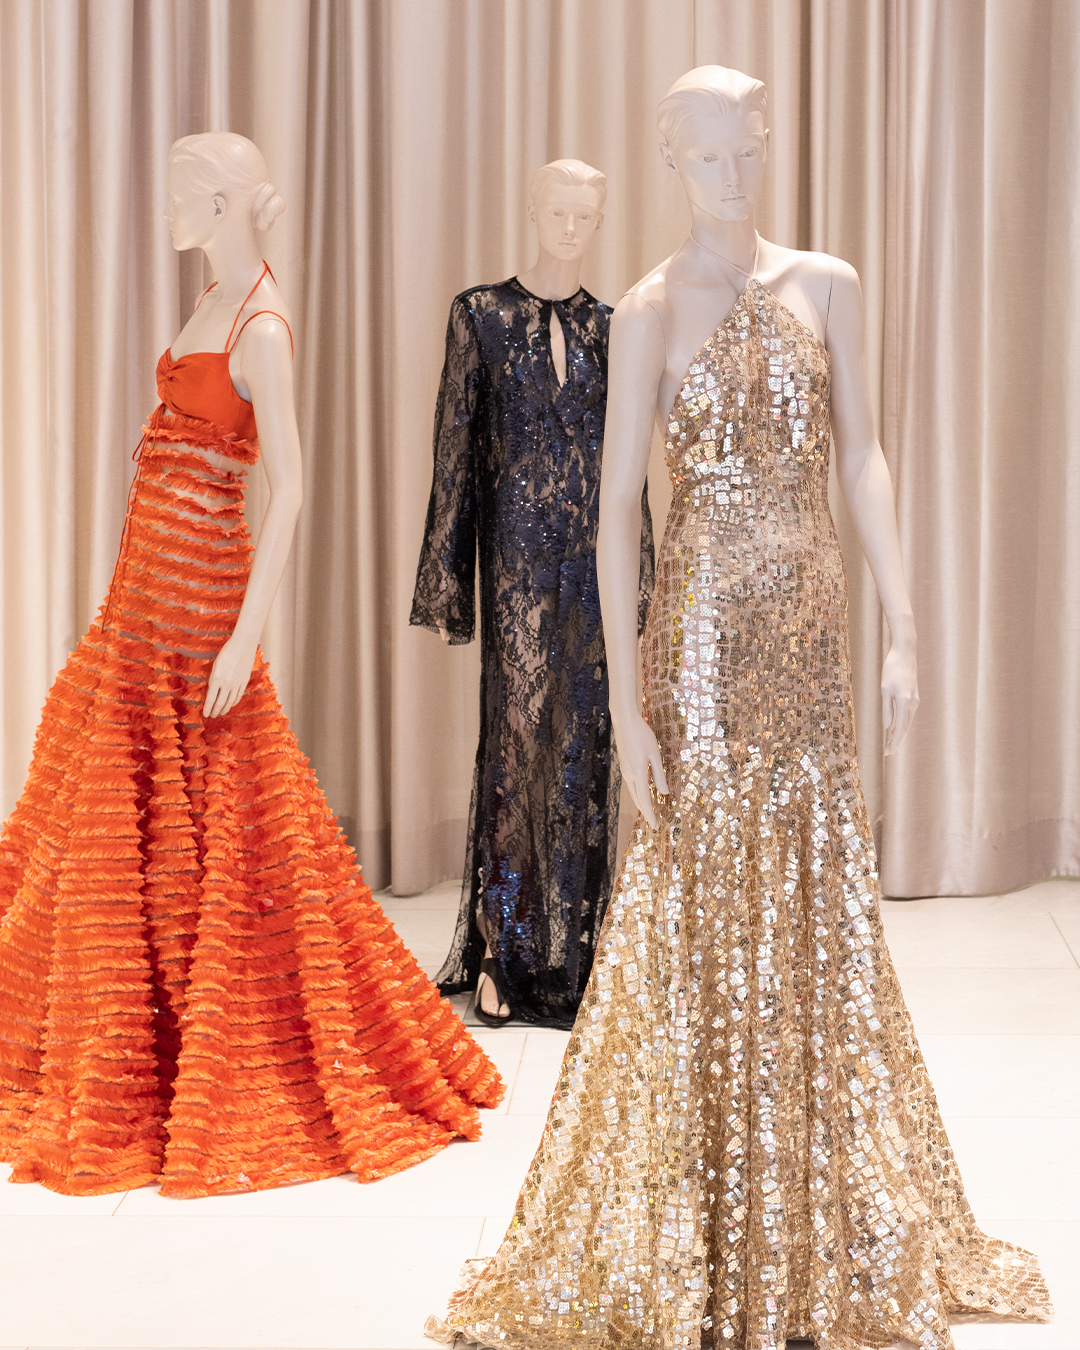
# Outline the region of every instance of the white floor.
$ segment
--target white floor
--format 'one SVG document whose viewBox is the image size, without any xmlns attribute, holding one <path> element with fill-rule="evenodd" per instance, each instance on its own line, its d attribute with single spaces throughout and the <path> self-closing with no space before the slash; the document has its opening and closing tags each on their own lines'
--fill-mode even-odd
<svg viewBox="0 0 1080 1350">
<path fill-rule="evenodd" d="M 567 1035 L 514 1027 L 476 1032 L 509 1084 L 500 1110 L 486 1114 L 482 1142 L 457 1144 L 403 1175 L 363 1187 L 347 1178 L 221 1199 L 164 1201 L 151 1189 L 99 1198 L 70 1199 L 33 1186 L 0 1185 L 0 1346 L 155 1350 L 257 1347 L 367 1350 L 432 1349 L 420 1331 L 427 1313 L 440 1310 L 462 1260 L 497 1247 L 539 1136 Z M 889 940 L 976 1214 L 983 1229 L 1039 1252 L 1058 1312 L 1049 1326 L 957 1324 L 954 1339 L 962 1350 L 1079 1350 L 1080 1332 L 1080 880 L 1057 880 L 1000 898 L 936 899 L 884 905 Z M 445 954 L 456 913 L 458 886 L 449 883 L 417 898 L 384 900 L 404 939 L 432 973 Z"/>
</svg>

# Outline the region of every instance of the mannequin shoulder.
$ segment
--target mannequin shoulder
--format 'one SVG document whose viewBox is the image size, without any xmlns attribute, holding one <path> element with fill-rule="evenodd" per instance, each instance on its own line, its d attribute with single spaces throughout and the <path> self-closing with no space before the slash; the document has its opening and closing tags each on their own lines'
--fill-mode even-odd
<svg viewBox="0 0 1080 1350">
<path fill-rule="evenodd" d="M 663 309 L 668 301 L 672 283 L 677 280 L 673 275 L 674 254 L 660 263 L 627 290 L 615 312 L 627 301 L 633 299 L 658 311 Z"/>
<path fill-rule="evenodd" d="M 768 270 L 759 266 L 759 274 L 771 290 L 789 284 L 801 289 L 823 316 L 829 312 L 832 300 L 839 294 L 860 296 L 861 292 L 857 271 L 847 261 L 822 252 L 790 249 L 770 243 L 762 259 Z"/>
<path fill-rule="evenodd" d="M 664 316 L 669 306 L 671 285 L 670 268 L 672 258 L 667 258 L 630 288 L 619 301 L 612 316 L 612 332 L 634 333 L 643 337 L 648 334 L 658 334 L 663 338 Z"/>
<path fill-rule="evenodd" d="M 615 307 L 611 320 L 612 335 L 633 337 L 638 340 L 656 337 L 663 341 L 662 301 L 650 298 L 635 288 L 623 295 Z"/>
</svg>

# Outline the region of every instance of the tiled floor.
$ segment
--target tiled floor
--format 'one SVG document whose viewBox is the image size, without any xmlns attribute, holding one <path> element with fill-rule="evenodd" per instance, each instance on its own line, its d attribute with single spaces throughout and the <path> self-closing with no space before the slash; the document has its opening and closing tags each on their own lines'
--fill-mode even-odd
<svg viewBox="0 0 1080 1350">
<path fill-rule="evenodd" d="M 455 1145 L 417 1169 L 362 1187 L 346 1178 L 250 1195 L 195 1201 L 164 1201 L 152 1189 L 96 1199 L 68 1199 L 34 1186 L 0 1186 L 0 1347 L 99 1347 L 109 1350 L 304 1348 L 379 1350 L 432 1346 L 420 1334 L 425 1315 L 441 1308 L 463 1259 L 497 1248 L 541 1129 L 567 1034 L 516 1027 L 476 1032 L 509 1084 L 501 1109 L 486 1115 L 482 1142 Z M 1048 1326 L 956 1323 L 958 1350 L 1079 1350 L 1080 1332 L 1080 881 L 1058 880 L 999 898 L 927 900 L 884 905 L 887 932 L 976 1214 L 984 1229 L 1038 1251 L 1059 1311 Z M 456 912 L 458 887 L 450 884 L 413 899 L 386 899 L 386 909 L 427 969 L 434 971 L 446 951 Z"/>
</svg>

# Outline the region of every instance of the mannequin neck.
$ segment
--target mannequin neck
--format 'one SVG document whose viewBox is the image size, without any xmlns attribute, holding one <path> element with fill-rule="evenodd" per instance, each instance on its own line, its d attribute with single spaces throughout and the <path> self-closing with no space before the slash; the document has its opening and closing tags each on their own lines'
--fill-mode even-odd
<svg viewBox="0 0 1080 1350">
<path fill-rule="evenodd" d="M 728 263 L 745 276 L 751 275 L 754 269 L 758 250 L 758 237 L 752 210 L 743 220 L 723 220 L 691 203 L 691 236 L 705 251 Z"/>
<path fill-rule="evenodd" d="M 221 304 L 228 306 L 240 304 L 258 281 L 264 265 L 255 231 L 253 227 L 242 230 L 220 229 L 202 246 L 216 281 Z"/>
<path fill-rule="evenodd" d="M 570 260 L 558 259 L 541 247 L 537 261 L 527 272 L 519 273 L 517 279 L 531 293 L 543 299 L 558 301 L 568 299 L 576 293 L 580 287 L 581 258 Z"/>
</svg>

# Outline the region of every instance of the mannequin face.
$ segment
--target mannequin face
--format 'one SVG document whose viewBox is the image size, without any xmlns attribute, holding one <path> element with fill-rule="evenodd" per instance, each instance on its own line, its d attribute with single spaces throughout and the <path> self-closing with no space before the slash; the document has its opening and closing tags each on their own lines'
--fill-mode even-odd
<svg viewBox="0 0 1080 1350">
<path fill-rule="evenodd" d="M 760 112 L 742 113 L 703 112 L 689 116 L 681 123 L 675 143 L 664 148 L 665 162 L 679 175 L 690 205 L 723 222 L 743 220 L 752 215 L 762 186 L 768 136 Z"/>
<path fill-rule="evenodd" d="M 536 225 L 540 249 L 560 261 L 576 261 L 584 256 L 603 219 L 598 191 L 593 188 L 549 183 L 543 191 L 538 201 L 530 205 L 529 218 Z"/>
<path fill-rule="evenodd" d="M 168 203 L 164 215 L 169 225 L 174 250 L 181 251 L 204 246 L 213 236 L 226 215 L 227 205 L 224 196 L 198 192 L 192 187 L 184 163 L 174 163 L 169 166 L 167 177 Z"/>
</svg>

